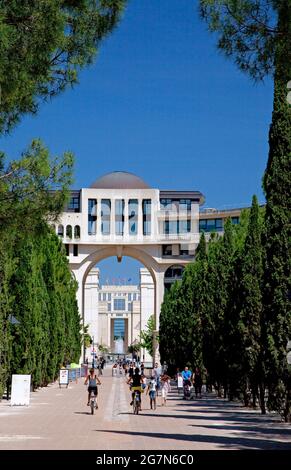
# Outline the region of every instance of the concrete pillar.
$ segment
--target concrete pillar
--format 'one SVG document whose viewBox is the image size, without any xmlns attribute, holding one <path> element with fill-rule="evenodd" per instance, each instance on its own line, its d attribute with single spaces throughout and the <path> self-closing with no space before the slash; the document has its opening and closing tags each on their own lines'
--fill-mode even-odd
<svg viewBox="0 0 291 470">
<path fill-rule="evenodd" d="M 140 327 L 141 331 L 146 329 L 149 318 L 154 315 L 155 309 L 155 288 L 151 273 L 145 268 L 140 268 Z M 141 359 L 145 362 L 151 364 L 152 358 L 148 352 L 145 350 L 141 352 Z"/>
<path fill-rule="evenodd" d="M 162 301 L 163 303 L 164 293 L 164 271 L 160 271 L 162 272 L 155 272 L 156 283 L 155 288 L 155 315 L 156 331 L 155 331 L 153 340 L 154 346 L 153 359 L 153 363 L 158 362 L 159 362 L 160 358 L 159 356 L 158 345 L 156 341 L 156 337 L 158 334 L 159 326 L 159 322 L 161 307 Z"/>
<path fill-rule="evenodd" d="M 99 280 L 99 268 L 93 268 L 88 274 L 84 287 L 84 325 L 89 325 L 88 332 L 93 339 L 94 337 L 94 345 L 95 349 L 98 342 L 98 302 Z"/>
<path fill-rule="evenodd" d="M 140 239 L 140 241 L 143 237 L 143 217 L 142 202 L 142 198 L 138 199 L 138 233 L 137 231 L 138 239 Z"/>
<path fill-rule="evenodd" d="M 101 235 L 101 199 L 98 199 L 97 202 L 97 219 L 96 232 L 96 236 L 98 239 Z"/>
<path fill-rule="evenodd" d="M 129 211 L 128 204 L 129 200 L 128 199 L 124 199 L 124 220 L 123 235 L 125 239 L 128 239 L 129 233 Z"/>
<path fill-rule="evenodd" d="M 110 238 L 115 238 L 115 200 L 113 199 L 111 199 L 111 205 L 110 222 Z"/>
</svg>

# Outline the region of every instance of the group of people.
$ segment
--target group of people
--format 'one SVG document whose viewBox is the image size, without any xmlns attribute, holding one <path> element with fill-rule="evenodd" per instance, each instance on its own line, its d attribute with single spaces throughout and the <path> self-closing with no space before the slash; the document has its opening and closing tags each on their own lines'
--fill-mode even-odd
<svg viewBox="0 0 291 470">
<path fill-rule="evenodd" d="M 149 380 L 147 380 L 144 374 L 144 368 L 134 367 L 131 363 L 128 372 L 128 379 L 126 383 L 130 385 L 130 389 L 132 393 L 132 400 L 130 404 L 131 406 L 133 403 L 135 391 L 139 394 L 140 408 L 141 410 L 141 396 L 142 392 L 146 392 L 147 396 L 149 393 L 150 403 L 150 408 L 155 410 L 157 406 L 157 397 L 160 390 L 161 392 L 162 402 L 162 406 L 166 406 L 167 397 L 169 392 L 171 388 L 170 383 L 170 378 L 164 371 L 163 373 L 161 369 L 158 365 L 158 363 L 156 363 L 151 376 Z"/>
<path fill-rule="evenodd" d="M 177 380 L 180 375 L 182 377 L 183 381 L 184 397 L 185 395 L 185 389 L 188 387 L 194 386 L 196 399 L 197 398 L 201 398 L 202 385 L 203 381 L 202 380 L 202 376 L 200 368 L 198 367 L 195 368 L 194 372 L 193 372 L 186 366 L 182 372 L 181 374 L 179 370 L 177 370 Z"/>
<path fill-rule="evenodd" d="M 127 364 L 115 363 L 112 368 L 121 368 L 127 376 L 127 383 L 130 387 L 132 397 L 131 406 L 133 403 L 135 392 L 139 393 L 140 408 L 141 410 L 141 403 L 142 393 L 144 392 L 150 397 L 150 408 L 155 410 L 157 406 L 157 397 L 160 392 L 162 400 L 161 405 L 166 407 L 167 398 L 168 394 L 171 389 L 170 377 L 156 362 L 149 379 L 146 378 L 143 363 L 139 367 L 135 367 L 136 364 L 132 363 Z M 185 397 L 185 388 L 194 385 L 196 398 L 201 398 L 202 380 L 202 376 L 200 368 L 196 367 L 194 373 L 186 366 L 181 374 L 178 368 L 176 378 L 181 377 L 183 381 L 184 395 Z M 88 385 L 88 406 L 90 403 L 90 397 L 92 391 L 97 398 L 98 390 L 97 385 L 101 385 L 101 383 L 95 372 L 95 370 L 92 366 L 85 380 L 85 385 Z"/>
</svg>

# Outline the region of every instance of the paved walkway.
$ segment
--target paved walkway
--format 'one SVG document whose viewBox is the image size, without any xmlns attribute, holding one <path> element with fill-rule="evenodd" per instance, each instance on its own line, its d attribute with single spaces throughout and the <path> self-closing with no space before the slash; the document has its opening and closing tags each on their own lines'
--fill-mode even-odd
<svg viewBox="0 0 291 470">
<path fill-rule="evenodd" d="M 143 396 L 143 411 L 139 416 L 133 415 L 129 402 L 131 398 L 124 377 L 111 377 L 111 369 L 107 368 L 100 379 L 102 384 L 99 388 L 99 408 L 94 416 L 90 416 L 90 408 L 86 406 L 87 392 L 82 380 L 77 384 L 71 383 L 67 389 L 54 384 L 32 393 L 30 407 L 11 407 L 4 399 L 0 404 L 0 449 L 36 449 L 133 450 L 152 450 L 245 449 L 291 449 L 291 426 L 280 422 L 277 416 L 261 416 L 259 411 L 247 410 L 239 406 L 211 397 L 207 397 L 200 400 L 186 401 L 179 397 L 176 388 L 171 391 L 166 408 L 159 405 L 155 411 L 150 410 L 148 397 Z"/>
</svg>

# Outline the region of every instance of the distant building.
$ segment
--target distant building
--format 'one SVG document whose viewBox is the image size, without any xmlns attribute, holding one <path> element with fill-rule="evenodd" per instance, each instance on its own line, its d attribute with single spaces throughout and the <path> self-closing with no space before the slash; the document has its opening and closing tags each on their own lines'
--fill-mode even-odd
<svg viewBox="0 0 291 470">
<path fill-rule="evenodd" d="M 92 269 L 102 260 L 115 255 L 119 263 L 125 255 L 142 262 L 149 274 L 145 278 L 151 277 L 154 289 L 152 313 L 155 317 L 155 323 L 158 331 L 160 310 L 164 295 L 165 288 L 169 288 L 173 282 L 182 278 L 183 270 L 187 264 L 194 261 L 196 248 L 199 242 L 201 232 L 222 232 L 226 218 L 231 217 L 233 223 L 238 223 L 241 209 L 219 211 L 215 209 L 199 210 L 205 199 L 201 191 L 185 190 L 164 190 L 151 188 L 139 177 L 130 173 L 117 171 L 99 178 L 88 188 L 72 191 L 69 203 L 55 227 L 56 232 L 63 241 L 71 269 L 78 283 L 77 299 L 80 313 L 85 324 L 89 324 L 89 334 L 100 341 L 102 332 L 102 341 L 112 344 L 118 324 L 123 325 L 125 338 L 128 344 L 138 329 L 134 313 L 128 312 L 128 296 L 135 292 L 128 289 L 119 292 L 125 294 L 125 310 L 114 310 L 114 302 L 100 300 L 100 319 L 96 315 L 96 303 L 94 295 L 87 299 L 88 293 L 99 284 L 98 272 Z M 116 296 L 108 287 L 102 286 L 100 294 Z M 141 313 L 141 328 L 147 316 Z M 125 323 L 114 321 L 118 319 L 126 319 Z M 113 309 L 110 313 L 107 308 Z M 138 306 L 133 304 L 133 309 Z"/>
</svg>

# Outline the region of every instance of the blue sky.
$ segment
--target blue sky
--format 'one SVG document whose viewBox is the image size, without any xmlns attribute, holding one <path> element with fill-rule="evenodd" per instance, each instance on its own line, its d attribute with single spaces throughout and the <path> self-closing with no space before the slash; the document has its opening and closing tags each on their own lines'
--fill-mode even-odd
<svg viewBox="0 0 291 470">
<path fill-rule="evenodd" d="M 248 204 L 255 192 L 260 201 L 264 200 L 261 183 L 268 152 L 268 132 L 272 108 L 272 82 L 254 84 L 248 77 L 237 70 L 234 64 L 217 51 L 214 36 L 207 32 L 206 25 L 199 20 L 196 0 L 131 0 L 118 27 L 105 41 L 93 66 L 81 72 L 79 85 L 44 105 L 37 116 L 24 118 L 11 135 L 1 138 L 1 149 L 15 159 L 33 138 L 40 137 L 55 155 L 69 149 L 76 157 L 74 188 L 86 187 L 99 176 L 114 170 L 130 171 L 142 177 L 150 186 L 165 189 L 195 189 L 204 193 L 207 207 L 221 207 Z M 118 277 L 112 273 L 112 265 L 108 260 L 108 277 Z M 125 277 L 133 277 L 128 266 L 124 264 Z"/>
</svg>

